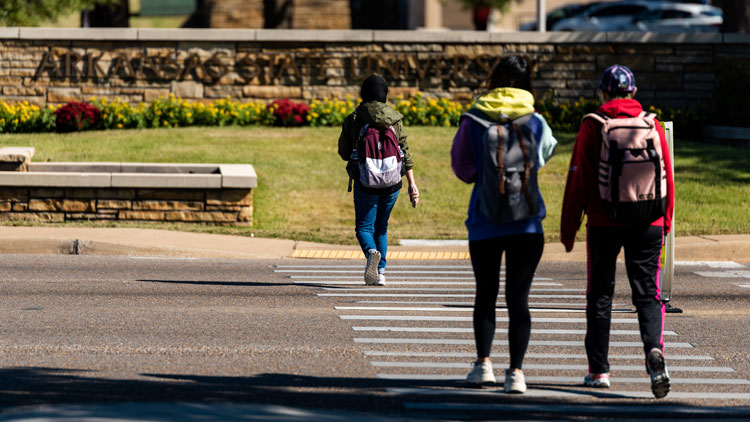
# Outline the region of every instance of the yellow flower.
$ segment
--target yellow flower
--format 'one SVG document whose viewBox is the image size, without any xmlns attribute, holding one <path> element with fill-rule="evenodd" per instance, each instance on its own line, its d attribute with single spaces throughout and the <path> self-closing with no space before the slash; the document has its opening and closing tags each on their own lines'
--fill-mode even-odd
<svg viewBox="0 0 750 422">
<path fill-rule="evenodd" d="M 116 126 L 116 127 L 121 129 L 123 128 L 123 124 L 122 123 L 118 123 Z"/>
<path fill-rule="evenodd" d="M 346 113 L 346 109 L 342 107 L 341 109 L 340 107 L 340 113 Z"/>
</svg>

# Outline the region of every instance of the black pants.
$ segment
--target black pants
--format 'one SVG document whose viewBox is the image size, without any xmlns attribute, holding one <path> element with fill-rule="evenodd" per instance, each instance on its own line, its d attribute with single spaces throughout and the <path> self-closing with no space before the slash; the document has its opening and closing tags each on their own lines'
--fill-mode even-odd
<svg viewBox="0 0 750 422">
<path fill-rule="evenodd" d="M 587 329 L 585 343 L 590 373 L 609 373 L 608 353 L 612 303 L 615 285 L 616 260 L 620 250 L 624 247 L 627 274 L 632 292 L 632 300 L 637 312 L 641 336 L 646 354 L 653 348 L 663 349 L 663 331 L 665 308 L 659 299 L 660 291 L 659 287 L 660 255 L 663 242 L 663 228 L 655 226 L 631 227 L 588 227 L 587 234 L 588 266 L 587 309 Z"/>
<path fill-rule="evenodd" d="M 534 273 L 541 258 L 544 246 L 543 234 L 522 234 L 470 242 L 469 246 L 472 264 L 476 282 L 476 292 L 473 323 L 478 358 L 489 357 L 496 327 L 495 310 L 499 286 L 500 269 L 503 252 L 506 256 L 506 273 L 505 296 L 509 319 L 508 338 L 510 354 L 510 368 L 522 369 L 523 359 L 530 339 L 531 321 L 528 305 L 528 297 Z"/>
</svg>

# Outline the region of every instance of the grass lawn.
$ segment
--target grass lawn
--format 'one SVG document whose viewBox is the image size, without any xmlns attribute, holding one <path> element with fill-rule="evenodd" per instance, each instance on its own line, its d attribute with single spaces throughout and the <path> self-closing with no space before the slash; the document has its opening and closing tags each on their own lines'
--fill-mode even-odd
<svg viewBox="0 0 750 422">
<path fill-rule="evenodd" d="M 294 128 L 231 127 L 134 130 L 54 134 L 0 135 L 0 146 L 35 146 L 34 161 L 103 161 L 213 163 L 249 163 L 255 166 L 259 181 L 254 200 L 254 227 L 220 227 L 184 224 L 136 224 L 136 226 L 284 238 L 345 244 L 355 244 L 351 193 L 346 193 L 347 179 L 345 164 L 336 153 L 339 128 Z M 746 209 L 750 202 L 750 150 L 681 140 L 677 140 L 675 149 L 676 187 L 676 234 L 683 235 L 750 233 L 750 215 Z M 395 243 L 402 238 L 465 239 L 466 232 L 463 224 L 471 188 L 455 178 L 451 171 L 449 152 L 455 128 L 411 127 L 407 129 L 411 150 L 415 160 L 415 173 L 421 195 L 419 208 L 413 210 L 405 196 L 398 201 L 390 222 L 391 241 Z M 574 134 L 557 134 L 560 144 L 556 155 L 540 173 L 540 181 L 548 212 L 545 223 L 547 241 L 557 241 L 561 202 Z M 109 223 L 75 223 L 87 225 L 104 225 Z"/>
</svg>

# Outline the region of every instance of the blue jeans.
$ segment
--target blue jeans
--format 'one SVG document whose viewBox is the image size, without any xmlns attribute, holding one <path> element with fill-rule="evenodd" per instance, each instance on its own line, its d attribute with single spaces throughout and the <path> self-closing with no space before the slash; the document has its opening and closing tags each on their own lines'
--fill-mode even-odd
<svg viewBox="0 0 750 422">
<path fill-rule="evenodd" d="M 355 212 L 355 228 L 356 236 L 366 257 L 370 249 L 375 249 L 379 251 L 381 255 L 381 259 L 378 265 L 378 273 L 383 274 L 386 266 L 387 240 L 387 229 L 389 217 L 400 191 L 397 191 L 391 194 L 372 194 L 365 192 L 364 193 L 356 182 L 353 191 L 353 196 Z"/>
</svg>

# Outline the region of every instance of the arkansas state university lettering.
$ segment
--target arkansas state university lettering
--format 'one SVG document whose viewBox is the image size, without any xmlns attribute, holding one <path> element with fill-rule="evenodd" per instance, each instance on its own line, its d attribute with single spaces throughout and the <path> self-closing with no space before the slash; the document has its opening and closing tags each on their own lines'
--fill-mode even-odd
<svg viewBox="0 0 750 422">
<path fill-rule="evenodd" d="M 330 79 L 344 79 L 355 84 L 369 74 L 377 73 L 392 81 L 430 81 L 436 83 L 447 81 L 475 84 L 485 79 L 498 57 L 483 55 L 474 56 L 462 55 L 447 56 L 435 53 L 374 53 L 346 56 L 315 53 L 250 53 L 233 56 L 220 52 L 208 56 L 196 54 L 184 55 L 179 58 L 175 55 L 149 55 L 140 53 L 111 55 L 98 52 L 79 53 L 74 51 L 68 51 L 62 54 L 45 53 L 33 78 L 48 77 L 53 79 L 94 80 L 114 78 L 148 80 L 193 80 L 205 83 L 217 83 L 225 76 L 234 72 L 248 84 L 265 85 L 327 84 Z"/>
</svg>

